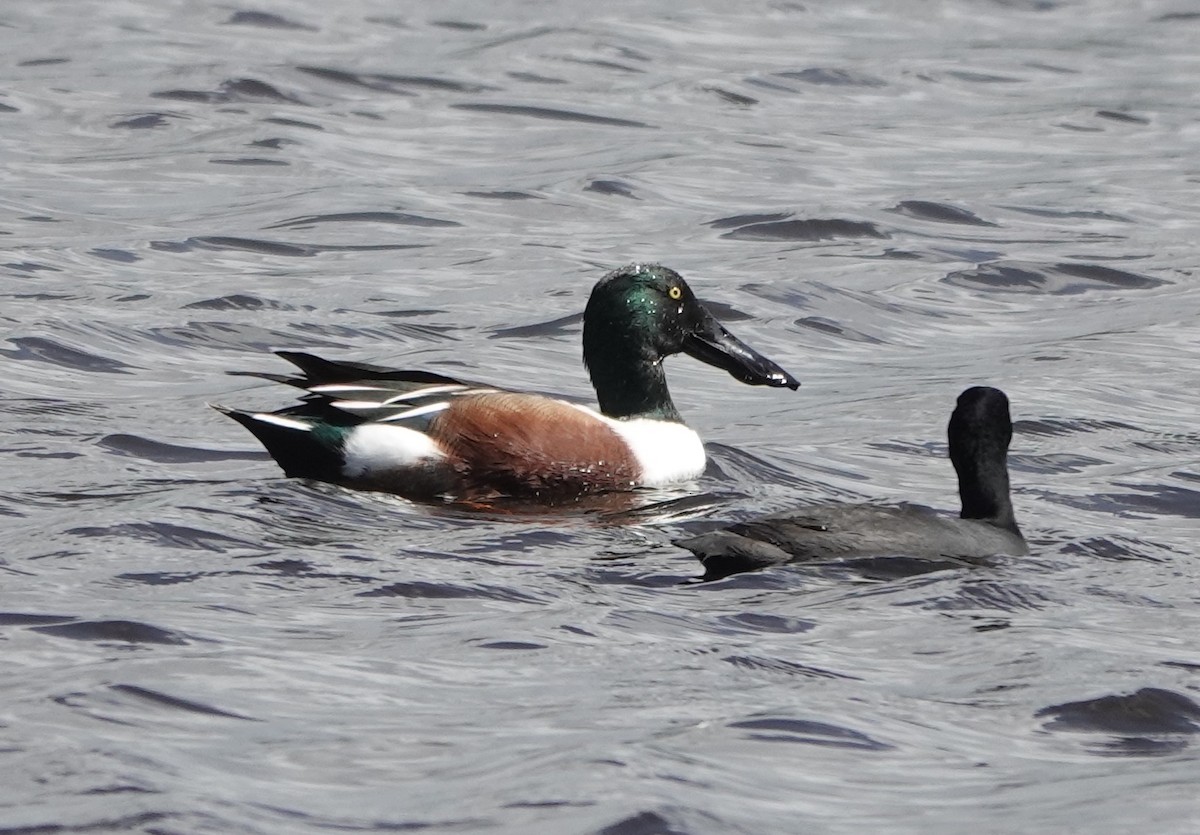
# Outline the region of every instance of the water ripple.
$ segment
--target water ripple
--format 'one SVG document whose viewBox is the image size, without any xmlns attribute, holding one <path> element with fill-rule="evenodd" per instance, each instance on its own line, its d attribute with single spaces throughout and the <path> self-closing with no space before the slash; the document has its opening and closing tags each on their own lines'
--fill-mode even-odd
<svg viewBox="0 0 1200 835">
<path fill-rule="evenodd" d="M 268 102 L 304 104 L 299 98 L 282 92 L 271 84 L 253 78 L 240 78 L 225 81 L 217 89 L 208 91 L 198 90 L 177 89 L 154 92 L 149 95 L 153 98 L 210 104 L 226 104 L 238 102 Z"/>
<path fill-rule="evenodd" d="M 810 745 L 878 752 L 890 750 L 892 746 L 873 739 L 867 735 L 850 729 L 821 722 L 783 717 L 764 717 L 728 723 L 728 727 L 750 730 L 749 738 L 760 741 L 797 743 Z"/>
<path fill-rule="evenodd" d="M 1099 265 L 1063 263 L 1044 265 L 1015 261 L 1002 261 L 981 266 L 974 269 L 953 272 L 944 279 L 949 284 L 1006 292 L 1042 292 L 1056 295 L 1081 293 L 1099 289 L 1147 289 L 1159 287 L 1171 283 L 1165 280 Z"/>
<path fill-rule="evenodd" d="M 176 633 L 149 624 L 122 620 L 111 621 L 79 621 L 57 624 L 33 626 L 32 631 L 73 640 L 93 642 L 115 642 L 135 644 L 150 644 L 181 645 L 189 643 L 186 638 Z"/>
<path fill-rule="evenodd" d="M 722 234 L 723 238 L 751 241 L 816 241 L 841 238 L 886 238 L 890 236 L 874 223 L 833 218 L 835 219 L 796 219 L 757 221 L 737 225 L 729 231 Z M 716 228 L 724 228 L 732 224 L 735 218 L 725 218 L 710 224 Z"/>
<path fill-rule="evenodd" d="M 650 128 L 654 126 L 645 122 L 554 108 L 525 105 L 515 105 L 480 103 L 465 103 L 451 105 L 457 109 L 485 113 L 496 113 L 510 115 L 525 116 L 541 120 L 574 122 L 619 127 Z"/>
</svg>

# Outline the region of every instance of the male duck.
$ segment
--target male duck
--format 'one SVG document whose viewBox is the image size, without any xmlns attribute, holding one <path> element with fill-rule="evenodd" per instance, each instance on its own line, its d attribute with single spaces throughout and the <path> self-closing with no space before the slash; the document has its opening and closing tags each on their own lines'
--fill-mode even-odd
<svg viewBox="0 0 1200 835">
<path fill-rule="evenodd" d="M 933 514 L 930 509 L 916 506 L 818 505 L 768 516 L 676 542 L 694 553 L 704 566 L 706 580 L 794 561 L 886 555 L 901 555 L 925 558 L 980 558 L 999 554 L 1024 555 L 1028 549 L 1015 520 L 1010 495 L 1007 455 L 1012 433 L 1008 399 L 1002 391 L 988 387 L 971 387 L 960 395 L 948 427 L 949 455 L 957 473 L 962 509 L 958 519 Z"/>
<path fill-rule="evenodd" d="M 251 430 L 288 475 L 392 492 L 415 498 L 483 499 L 503 495 L 553 501 L 593 492 L 661 486 L 698 477 L 706 465 L 701 438 L 684 424 L 669 394 L 662 364 L 664 357 L 682 352 L 725 370 L 744 383 L 798 389 L 799 383 L 782 368 L 735 338 L 714 318 L 675 271 L 657 264 L 632 264 L 605 275 L 593 288 L 583 318 L 583 356 L 598 398 L 600 411 L 548 396 L 502 390 L 423 371 L 394 370 L 366 364 L 328 361 L 306 353 L 276 352 L 301 370 L 301 377 L 257 375 L 306 389 L 303 403 L 268 414 L 215 407 Z"/>
</svg>

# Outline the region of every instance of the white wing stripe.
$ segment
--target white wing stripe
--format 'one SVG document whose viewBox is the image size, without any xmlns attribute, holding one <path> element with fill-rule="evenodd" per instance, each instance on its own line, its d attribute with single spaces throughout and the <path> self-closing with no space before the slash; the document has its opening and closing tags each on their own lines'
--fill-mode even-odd
<svg viewBox="0 0 1200 835">
<path fill-rule="evenodd" d="M 369 410 L 380 408 L 381 404 L 375 401 L 336 400 L 329 403 L 332 407 L 346 411 Z"/>
<path fill-rule="evenodd" d="M 286 428 L 307 431 L 312 431 L 312 425 L 306 422 L 268 413 L 256 413 L 252 416 L 257 420 L 265 423 L 272 424 Z"/>
<path fill-rule="evenodd" d="M 382 418 L 378 422 L 383 423 L 408 419 L 439 411 L 445 410 L 450 406 L 449 402 L 445 401 L 418 407 Z"/>
<path fill-rule="evenodd" d="M 383 401 L 383 405 L 388 405 L 422 397 L 443 394 L 465 390 L 466 386 L 456 384 L 452 385 L 447 385 L 431 386 L 411 392 L 400 394 Z"/>
</svg>

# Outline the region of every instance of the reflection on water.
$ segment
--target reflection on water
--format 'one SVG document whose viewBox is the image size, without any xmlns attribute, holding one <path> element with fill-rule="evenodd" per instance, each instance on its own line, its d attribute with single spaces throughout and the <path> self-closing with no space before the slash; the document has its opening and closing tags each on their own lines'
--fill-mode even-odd
<svg viewBox="0 0 1200 835">
<path fill-rule="evenodd" d="M 0 614 L 8 664 L 1 817 L 10 831 L 286 832 L 426 830 L 584 833 L 886 831 L 959 832 L 964 808 L 983 831 L 1191 832 L 1195 823 L 1196 703 L 1195 521 L 1200 512 L 1195 263 L 1197 15 L 1170 3 L 757 4 L 473 4 L 430 12 L 370 0 L 257 9 L 137 0 L 121 5 L 15 3 L 0 20 L 8 73 L 0 91 L 5 188 L 0 205 L 0 347 L 5 591 Z M 568 509 L 415 505 L 390 496 L 286 480 L 242 432 L 204 406 L 209 400 L 277 408 L 278 391 L 229 370 L 270 370 L 272 349 L 298 349 L 590 399 L 578 319 L 595 277 L 632 259 L 671 263 L 744 339 L 804 378 L 795 397 L 767 397 L 684 357 L 667 362 L 676 405 L 709 444 L 709 472 L 687 489 L 600 499 Z M 1003 387 L 1014 402 L 1013 498 L 1033 553 L 976 567 L 879 559 L 775 569 L 699 585 L 700 566 L 672 540 L 808 500 L 956 502 L 945 454 L 945 412 L 972 383 Z"/>
</svg>

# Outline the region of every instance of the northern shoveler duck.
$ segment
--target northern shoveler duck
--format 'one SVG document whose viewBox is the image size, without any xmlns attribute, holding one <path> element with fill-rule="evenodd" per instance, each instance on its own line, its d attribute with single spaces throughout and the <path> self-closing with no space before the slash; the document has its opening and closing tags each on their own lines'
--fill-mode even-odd
<svg viewBox="0 0 1200 835">
<path fill-rule="evenodd" d="M 924 558 L 981 558 L 1000 554 L 1024 555 L 1028 548 L 1013 515 L 1006 458 L 1012 434 L 1008 397 L 995 387 L 971 387 L 960 395 L 948 425 L 949 455 L 957 473 L 962 507 L 959 519 L 943 516 L 919 506 L 818 505 L 771 515 L 676 542 L 694 553 L 705 567 L 705 581 L 793 561 L 897 555 Z"/>
<path fill-rule="evenodd" d="M 260 440 L 287 475 L 398 493 L 413 498 L 483 500 L 502 495 L 553 501 L 589 493 L 661 486 L 697 478 L 705 469 L 705 453 L 699 436 L 684 424 L 670 396 L 662 364 L 664 357 L 683 352 L 724 370 L 746 384 L 798 389 L 799 383 L 781 367 L 738 340 L 711 315 L 676 271 L 655 264 L 633 264 L 606 274 L 593 288 L 583 318 L 583 356 L 598 398 L 600 411 L 549 396 L 501 390 L 423 371 L 393 370 L 372 365 L 329 361 L 306 353 L 276 352 L 303 372 L 297 377 L 252 374 L 307 390 L 301 404 L 266 414 L 215 407 L 246 427 Z"/>
</svg>

